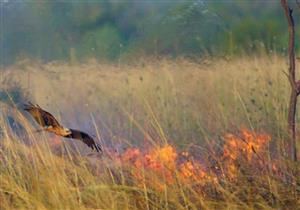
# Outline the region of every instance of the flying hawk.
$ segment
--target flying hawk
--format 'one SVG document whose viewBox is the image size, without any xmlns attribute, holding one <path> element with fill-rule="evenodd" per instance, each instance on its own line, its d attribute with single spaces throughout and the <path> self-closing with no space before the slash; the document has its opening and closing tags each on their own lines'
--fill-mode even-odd
<svg viewBox="0 0 300 210">
<path fill-rule="evenodd" d="M 94 150 L 98 152 L 102 152 L 101 146 L 99 144 L 95 143 L 94 139 L 89 135 L 86 133 L 78 130 L 66 128 L 59 124 L 59 123 L 52 114 L 44 110 L 38 105 L 33 105 L 30 101 L 28 104 L 24 104 L 24 110 L 25 110 L 30 113 L 30 115 L 34 118 L 37 123 L 43 127 L 43 129 L 37 131 L 47 130 L 45 131 L 51 132 L 57 135 L 67 138 L 77 139 L 80 140 L 88 146 Z"/>
</svg>

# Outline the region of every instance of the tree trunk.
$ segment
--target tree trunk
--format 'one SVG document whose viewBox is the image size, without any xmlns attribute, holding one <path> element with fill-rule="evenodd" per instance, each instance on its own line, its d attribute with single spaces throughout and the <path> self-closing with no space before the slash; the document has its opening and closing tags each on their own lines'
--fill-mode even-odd
<svg viewBox="0 0 300 210">
<path fill-rule="evenodd" d="M 289 106 L 288 119 L 288 131 L 289 137 L 288 152 L 291 159 L 292 160 L 297 161 L 296 135 L 296 116 L 297 96 L 299 95 L 300 91 L 300 81 L 296 81 L 295 64 L 295 35 L 294 20 L 292 14 L 292 10 L 288 5 L 288 4 L 287 0 L 281 0 L 281 5 L 283 9 L 288 23 L 289 41 L 288 45 L 289 63 L 289 71 L 288 76 L 287 74 L 291 87 L 291 93 Z"/>
<path fill-rule="evenodd" d="M 288 151 L 289 154 L 291 159 L 295 161 L 297 161 L 297 157 L 296 142 L 296 120 L 295 118 L 296 114 L 297 96 L 297 92 L 292 89 L 291 95 L 290 98 L 289 110 L 288 117 L 288 130 L 290 141 Z"/>
</svg>

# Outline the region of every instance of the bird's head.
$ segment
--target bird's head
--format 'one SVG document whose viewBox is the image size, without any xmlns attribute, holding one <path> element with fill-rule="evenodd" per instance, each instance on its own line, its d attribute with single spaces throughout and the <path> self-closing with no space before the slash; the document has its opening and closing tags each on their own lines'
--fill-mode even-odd
<svg viewBox="0 0 300 210">
<path fill-rule="evenodd" d="M 63 135 L 66 136 L 71 134 L 72 132 L 69 128 L 65 128 L 63 129 L 64 133 Z"/>
</svg>

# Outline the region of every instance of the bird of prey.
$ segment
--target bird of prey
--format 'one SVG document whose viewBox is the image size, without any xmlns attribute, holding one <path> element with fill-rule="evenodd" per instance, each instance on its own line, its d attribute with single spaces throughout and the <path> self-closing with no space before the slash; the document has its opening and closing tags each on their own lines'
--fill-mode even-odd
<svg viewBox="0 0 300 210">
<path fill-rule="evenodd" d="M 43 127 L 40 131 L 47 130 L 45 131 L 51 132 L 57 135 L 67 138 L 77 139 L 81 141 L 94 150 L 98 152 L 102 152 L 101 146 L 95 142 L 93 138 L 91 136 L 84 132 L 78 130 L 66 128 L 59 124 L 59 123 L 52 114 L 42 109 L 39 105 L 35 105 L 30 102 L 27 103 L 29 104 L 24 104 L 24 110 L 25 110 L 30 113 L 30 114 L 35 120 L 39 125 Z"/>
</svg>

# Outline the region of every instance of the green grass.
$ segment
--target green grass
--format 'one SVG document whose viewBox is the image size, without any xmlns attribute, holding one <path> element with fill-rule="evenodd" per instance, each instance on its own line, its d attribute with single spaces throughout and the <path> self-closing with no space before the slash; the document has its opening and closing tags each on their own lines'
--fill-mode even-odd
<svg viewBox="0 0 300 210">
<path fill-rule="evenodd" d="M 41 64 L 34 62 L 16 64 L 2 71 L 1 88 L 9 92 L 11 84 L 18 84 L 24 95 L 51 112 L 61 120 L 65 126 L 82 128 L 99 136 L 105 148 L 105 152 L 102 157 L 87 155 L 91 151 L 79 142 L 71 143 L 66 140 L 56 145 L 53 136 L 45 133 L 36 134 L 28 115 L 24 116 L 16 106 L 1 104 L 0 183 L 0 209 L 280 209 L 284 208 L 295 209 L 299 206 L 299 165 L 288 161 L 283 151 L 283 146 L 286 139 L 286 124 L 289 89 L 289 84 L 283 72 L 288 68 L 284 58 L 276 56 L 256 56 L 229 60 L 219 60 L 209 59 L 196 63 L 186 60 L 155 60 L 139 61 L 135 64 L 116 66 L 92 62 L 76 66 L 60 63 Z M 230 132 L 238 138 L 244 128 L 259 133 L 268 133 L 272 140 L 251 161 L 247 160 L 240 147 L 237 160 L 224 159 L 224 149 L 229 140 L 225 137 Z M 158 173 L 146 164 L 137 169 L 132 162 L 120 161 L 120 157 L 125 157 L 124 148 L 139 147 L 141 159 L 156 148 L 162 148 L 165 144 L 174 145 L 178 155 L 174 170 L 167 167 L 166 172 Z M 204 166 L 207 176 L 202 179 L 191 178 L 187 181 L 180 177 L 180 167 L 183 151 L 188 151 L 193 164 Z M 9 116 L 22 125 L 23 131 L 22 136 L 17 135 L 7 122 Z M 236 168 L 234 179 L 229 174 L 228 163 Z M 167 175 L 171 171 L 173 182 L 167 182 Z M 134 177 L 138 173 L 142 177 L 142 181 Z M 209 181 L 208 176 L 215 177 L 216 181 Z M 158 180 L 160 188 L 155 187 Z"/>
</svg>

